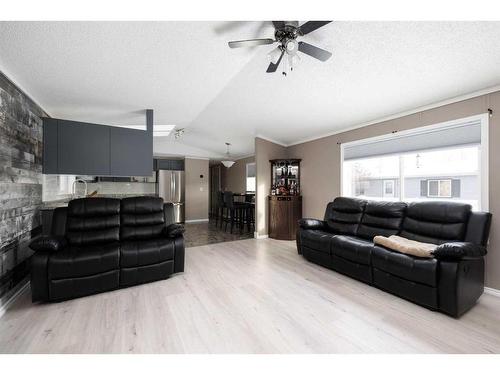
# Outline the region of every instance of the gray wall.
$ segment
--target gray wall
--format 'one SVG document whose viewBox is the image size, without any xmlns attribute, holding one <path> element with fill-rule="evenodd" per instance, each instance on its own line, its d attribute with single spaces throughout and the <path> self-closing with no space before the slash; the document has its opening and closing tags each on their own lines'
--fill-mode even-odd
<svg viewBox="0 0 500 375">
<path fill-rule="evenodd" d="M 247 158 L 236 160 L 234 165 L 229 169 L 224 167 L 223 170 L 225 174 L 225 181 L 224 190 L 230 191 L 238 193 L 246 193 L 246 167 L 247 163 L 255 163 L 255 157 L 253 156 Z"/>
<path fill-rule="evenodd" d="M 0 304 L 6 300 L 16 289 L 29 273 L 28 260 L 32 253 L 27 246 L 33 233 L 39 230 L 40 220 L 38 208 L 42 201 L 42 122 L 40 117 L 48 115 L 0 72 L 0 220 Z"/>
<path fill-rule="evenodd" d="M 271 185 L 271 166 L 269 160 L 274 159 L 287 158 L 287 148 L 278 144 L 256 137 L 255 142 L 256 181 L 256 229 L 255 229 L 257 236 L 268 236 L 268 197 L 270 193 Z"/>
<path fill-rule="evenodd" d="M 201 159 L 185 158 L 185 220 L 187 221 L 208 220 L 209 210 L 209 161 L 206 159 Z"/>
</svg>

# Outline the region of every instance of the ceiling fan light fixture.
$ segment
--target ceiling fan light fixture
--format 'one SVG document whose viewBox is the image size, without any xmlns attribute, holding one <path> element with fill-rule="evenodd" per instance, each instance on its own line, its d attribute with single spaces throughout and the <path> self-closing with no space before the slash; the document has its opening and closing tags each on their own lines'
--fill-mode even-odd
<svg viewBox="0 0 500 375">
<path fill-rule="evenodd" d="M 286 43 L 286 47 L 287 53 L 291 54 L 295 54 L 295 53 L 297 50 L 297 44 L 296 40 L 288 40 Z"/>
<path fill-rule="evenodd" d="M 279 46 L 269 52 L 268 55 L 267 55 L 271 63 L 276 64 L 278 61 L 282 53 L 281 46 Z"/>
</svg>

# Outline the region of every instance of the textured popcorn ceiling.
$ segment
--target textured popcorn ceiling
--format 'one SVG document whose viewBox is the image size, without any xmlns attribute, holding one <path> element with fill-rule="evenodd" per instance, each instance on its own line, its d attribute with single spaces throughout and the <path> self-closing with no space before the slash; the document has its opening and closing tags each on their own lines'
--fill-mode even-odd
<svg viewBox="0 0 500 375">
<path fill-rule="evenodd" d="M 223 157 L 226 140 L 232 143 L 231 151 L 234 156 L 253 154 L 254 136 L 258 135 L 288 144 L 344 129 L 387 116 L 500 84 L 500 23 L 456 22 L 334 22 L 302 39 L 334 52 L 333 57 L 324 64 L 303 54 L 300 64 L 285 78 L 280 73 L 266 74 L 267 54 L 274 46 L 263 46 L 250 49 L 228 49 L 226 42 L 232 40 L 273 36 L 271 23 L 255 22 L 61 22 L 0 22 L 0 68 L 25 90 L 53 116 L 91 122 L 121 125 L 134 125 L 144 121 L 143 108 L 154 108 L 156 124 L 173 124 L 187 129 L 181 140 L 175 141 L 173 136 L 154 138 L 155 154 Z"/>
</svg>

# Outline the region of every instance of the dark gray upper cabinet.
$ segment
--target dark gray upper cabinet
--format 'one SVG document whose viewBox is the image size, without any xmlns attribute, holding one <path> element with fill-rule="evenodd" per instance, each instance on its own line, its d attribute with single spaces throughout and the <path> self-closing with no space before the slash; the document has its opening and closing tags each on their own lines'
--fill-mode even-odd
<svg viewBox="0 0 500 375">
<path fill-rule="evenodd" d="M 184 170 L 184 160 L 172 159 L 155 159 L 155 170 Z"/>
<path fill-rule="evenodd" d="M 56 119 L 47 118 L 43 120 L 43 165 L 42 172 L 45 174 L 58 174 L 58 146 L 57 142 L 58 136 L 58 128 Z"/>
<path fill-rule="evenodd" d="M 108 175 L 110 174 L 110 155 L 109 151 L 110 137 L 109 127 L 99 125 L 63 120 L 58 120 L 58 169 L 60 174 Z"/>
<path fill-rule="evenodd" d="M 153 168 L 153 149 L 152 138 L 147 136 L 148 132 L 140 130 L 112 127 L 110 141 L 110 175 L 117 176 L 151 176 Z"/>
<path fill-rule="evenodd" d="M 153 167 L 152 112 L 148 117 L 148 125 L 146 131 L 107 126 L 64 120 L 48 118 L 43 118 L 43 173 L 50 174 L 64 174 L 110 176 L 152 176 Z"/>
</svg>

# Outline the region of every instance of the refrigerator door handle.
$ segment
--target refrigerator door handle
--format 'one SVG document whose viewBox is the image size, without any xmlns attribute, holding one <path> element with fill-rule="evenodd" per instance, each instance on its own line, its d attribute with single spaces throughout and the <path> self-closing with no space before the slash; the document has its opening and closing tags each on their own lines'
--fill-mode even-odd
<svg viewBox="0 0 500 375">
<path fill-rule="evenodd" d="M 173 202 L 173 189 L 174 191 L 173 183 L 174 185 L 173 179 L 173 175 L 171 171 L 170 172 L 170 183 L 171 187 L 170 194 L 170 202 Z"/>
<path fill-rule="evenodd" d="M 176 201 L 175 200 L 176 180 L 175 182 L 176 176 L 174 172 L 172 174 L 172 178 L 173 188 L 171 192 L 172 196 L 172 202 Z"/>
</svg>

